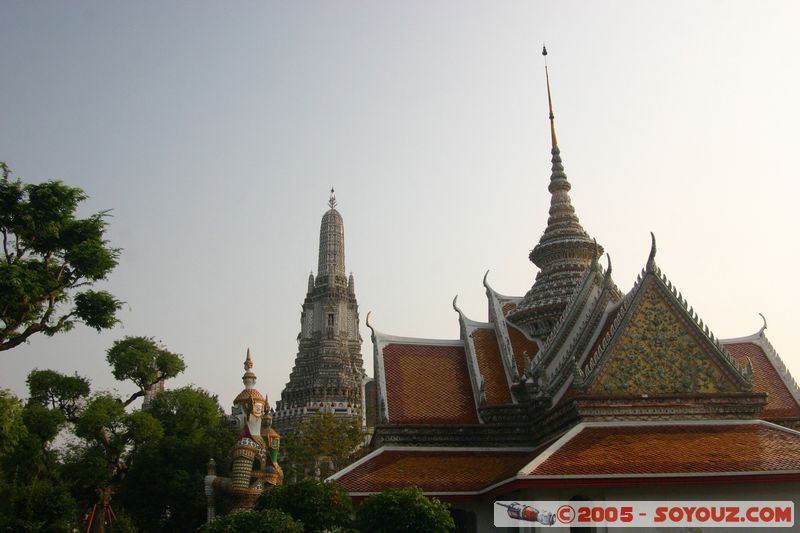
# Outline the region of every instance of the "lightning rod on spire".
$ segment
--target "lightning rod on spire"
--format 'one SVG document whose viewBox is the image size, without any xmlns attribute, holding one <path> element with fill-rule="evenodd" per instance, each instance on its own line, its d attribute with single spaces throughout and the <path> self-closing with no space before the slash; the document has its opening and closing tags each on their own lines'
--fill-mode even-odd
<svg viewBox="0 0 800 533">
<path fill-rule="evenodd" d="M 547 57 L 548 53 L 546 48 L 543 44 L 542 54 L 544 57 L 546 77 L 547 91 L 548 99 L 549 117 L 551 129 L 551 134 L 552 148 L 556 148 L 558 144 L 555 129 L 554 120 L 554 116 L 551 93 L 549 78 L 549 72 L 547 62 Z"/>
</svg>

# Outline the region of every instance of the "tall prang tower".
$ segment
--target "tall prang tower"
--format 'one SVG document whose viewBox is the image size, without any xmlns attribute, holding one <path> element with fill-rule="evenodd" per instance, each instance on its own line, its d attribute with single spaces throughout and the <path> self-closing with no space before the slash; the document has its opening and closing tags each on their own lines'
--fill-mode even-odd
<svg viewBox="0 0 800 533">
<path fill-rule="evenodd" d="M 353 275 L 345 276 L 344 226 L 342 217 L 338 210 L 334 190 L 331 189 L 328 211 L 323 215 L 320 230 L 319 253 L 317 276 L 309 274 L 308 289 L 301 311 L 301 330 L 298 336 L 298 351 L 293 369 L 276 407 L 274 423 L 280 432 L 292 432 L 301 421 L 320 413 L 332 413 L 336 417 L 363 421 L 364 408 L 362 391 L 365 375 L 361 350 L 362 339 L 359 332 L 358 304 L 355 296 Z"/>
</svg>

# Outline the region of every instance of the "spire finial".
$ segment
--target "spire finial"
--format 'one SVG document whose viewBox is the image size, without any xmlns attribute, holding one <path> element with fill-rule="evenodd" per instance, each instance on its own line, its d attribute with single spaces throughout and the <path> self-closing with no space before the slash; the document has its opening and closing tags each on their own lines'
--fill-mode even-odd
<svg viewBox="0 0 800 533">
<path fill-rule="evenodd" d="M 247 349 L 245 362 L 244 363 L 244 368 L 246 371 L 252 369 L 254 367 L 250 352 L 250 348 L 248 347 Z"/>
<path fill-rule="evenodd" d="M 555 149 L 559 146 L 558 145 L 554 122 L 554 116 L 551 93 L 549 78 L 549 73 L 546 58 L 548 54 L 546 47 L 543 43 L 542 55 L 544 56 L 546 76 L 547 89 L 549 112 L 549 117 L 551 129 L 551 138 L 552 148 Z"/>
<path fill-rule="evenodd" d="M 250 352 L 250 348 L 248 347 L 244 364 L 245 374 L 241 377 L 246 389 L 252 389 L 256 382 L 257 378 L 255 374 L 252 370 L 253 366 L 253 363 Z"/>
<path fill-rule="evenodd" d="M 337 204 L 334 188 L 332 186 L 330 193 L 329 201 L 328 203 L 331 209 L 335 208 Z"/>
</svg>

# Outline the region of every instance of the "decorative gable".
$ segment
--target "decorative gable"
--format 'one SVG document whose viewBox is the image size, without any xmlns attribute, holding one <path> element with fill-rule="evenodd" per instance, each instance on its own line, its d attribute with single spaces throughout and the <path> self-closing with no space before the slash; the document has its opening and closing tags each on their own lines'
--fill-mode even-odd
<svg viewBox="0 0 800 533">
<path fill-rule="evenodd" d="M 613 325 L 577 376 L 584 393 L 600 395 L 638 395 L 697 394 L 749 392 L 752 387 L 752 366 L 748 363 L 740 367 L 692 310 L 688 309 L 686 302 L 655 264 L 655 237 L 646 268 L 634 287 L 621 304 Z"/>
<path fill-rule="evenodd" d="M 737 392 L 741 387 L 723 372 L 703 344 L 692 333 L 688 324 L 677 315 L 668 302 L 667 296 L 657 283 L 648 283 L 637 306 L 631 312 L 626 325 L 618 334 L 617 342 L 607 355 L 607 360 L 587 391 L 597 394 L 651 394 Z"/>
</svg>

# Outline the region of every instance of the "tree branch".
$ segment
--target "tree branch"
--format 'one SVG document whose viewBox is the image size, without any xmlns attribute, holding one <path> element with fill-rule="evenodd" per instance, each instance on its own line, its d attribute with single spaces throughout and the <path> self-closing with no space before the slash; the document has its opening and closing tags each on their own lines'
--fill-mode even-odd
<svg viewBox="0 0 800 533">
<path fill-rule="evenodd" d="M 3 248 L 6 259 L 6 262 L 10 265 L 12 262 L 13 254 L 9 252 L 8 245 L 8 234 L 6 228 L 2 227 L 0 231 L 2 231 L 3 237 Z"/>
<path fill-rule="evenodd" d="M 140 397 L 142 397 L 146 394 L 144 390 L 139 390 L 131 395 L 125 402 L 121 402 L 123 406 L 123 407 L 127 407 L 129 405 L 134 401 Z"/>
</svg>

